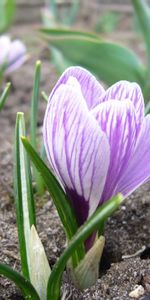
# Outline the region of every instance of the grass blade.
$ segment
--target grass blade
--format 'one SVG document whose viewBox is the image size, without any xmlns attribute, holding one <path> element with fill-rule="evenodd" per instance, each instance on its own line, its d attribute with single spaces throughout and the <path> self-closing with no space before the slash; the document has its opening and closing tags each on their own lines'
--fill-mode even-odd
<svg viewBox="0 0 150 300">
<path fill-rule="evenodd" d="M 41 62 L 39 61 L 36 62 L 35 70 L 34 83 L 32 95 L 31 108 L 31 114 L 30 133 L 30 138 L 32 146 L 36 149 L 37 149 L 37 141 L 36 136 L 37 124 L 37 120 L 39 101 L 39 90 L 40 86 L 41 68 Z M 36 186 L 38 193 L 42 195 L 44 193 L 44 189 L 43 182 L 41 177 L 37 171 L 36 168 L 33 167 L 33 173 L 36 184 Z"/>
<path fill-rule="evenodd" d="M 10 91 L 11 85 L 10 81 L 9 83 L 7 83 L 5 88 L 0 98 L 0 111 L 1 111 L 8 97 Z"/>
<path fill-rule="evenodd" d="M 17 272 L 8 266 L 4 264 L 0 264 L 0 275 L 2 275 L 6 277 L 15 283 L 16 285 L 21 291 L 23 295 L 26 300 L 40 300 L 40 299 L 36 291 L 30 282 L 25 278 Z"/>
<path fill-rule="evenodd" d="M 59 183 L 53 174 L 50 170 L 41 159 L 32 146 L 25 137 L 22 137 L 22 141 L 27 151 L 27 152 L 35 166 L 38 170 L 43 178 L 44 182 L 47 187 L 50 194 L 53 200 L 66 233 L 68 240 L 70 240 L 74 235 L 78 229 L 78 227 L 75 216 L 72 210 L 70 205 L 69 200 L 63 190 Z M 84 250 L 82 246 L 81 246 L 76 250 L 78 250 L 76 254 L 74 254 L 78 256 L 73 259 L 75 259 L 74 264 L 75 265 L 83 258 L 84 254 Z"/>
<path fill-rule="evenodd" d="M 18 233 L 20 248 L 21 262 L 23 275 L 27 278 L 29 278 L 29 266 L 30 264 L 28 252 L 28 248 L 30 232 L 30 227 L 34 224 L 35 226 L 35 215 L 33 195 L 32 188 L 32 182 L 30 169 L 29 162 L 26 152 L 22 144 L 20 137 L 25 134 L 25 128 L 24 117 L 23 113 L 18 113 L 17 116 L 16 121 L 15 144 L 15 156 L 14 179 L 14 184 L 16 204 L 17 223 L 18 229 Z"/>
<path fill-rule="evenodd" d="M 79 245 L 85 241 L 92 232 L 99 229 L 99 224 L 103 222 L 103 220 L 106 220 L 118 207 L 121 202 L 122 202 L 123 198 L 121 194 L 118 194 L 118 195 L 114 197 L 105 203 L 100 207 L 97 210 L 80 228 L 73 238 L 70 242 L 67 248 L 63 253 L 56 264 L 55 265 L 51 273 L 48 284 L 47 293 L 47 300 L 51 299 L 56 300 L 60 299 L 60 286 L 62 275 L 68 260 Z"/>
</svg>

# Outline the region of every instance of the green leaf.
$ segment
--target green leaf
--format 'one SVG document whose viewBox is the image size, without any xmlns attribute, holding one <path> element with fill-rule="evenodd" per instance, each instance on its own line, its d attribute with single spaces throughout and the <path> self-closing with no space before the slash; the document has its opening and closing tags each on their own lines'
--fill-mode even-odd
<svg viewBox="0 0 150 300">
<path fill-rule="evenodd" d="M 145 111 L 145 115 L 150 114 L 150 101 L 146 104 Z"/>
<path fill-rule="evenodd" d="M 148 5 L 145 0 L 132 0 L 132 4 L 134 8 L 138 21 L 143 37 L 144 37 L 147 48 L 147 53 L 150 61 L 150 58 L 150 24 L 150 10 Z"/>
<path fill-rule="evenodd" d="M 6 277 L 15 283 L 16 285 L 21 291 L 23 295 L 26 300 L 40 300 L 40 299 L 35 289 L 32 285 L 27 279 L 22 276 L 17 272 L 8 266 L 0 263 L 0 274 Z"/>
<path fill-rule="evenodd" d="M 60 218 L 67 236 L 68 240 L 70 240 L 74 235 L 78 229 L 78 227 L 74 213 L 70 205 L 69 200 L 63 190 L 59 183 L 51 171 L 45 164 L 39 156 L 32 146 L 25 137 L 22 137 L 22 141 L 25 148 L 33 163 L 37 169 L 40 173 L 49 192 L 53 200 Z M 76 264 L 82 259 L 84 255 L 84 251 L 82 246 L 80 246 L 75 255 L 74 261 L 74 265 L 78 265 Z"/>
<path fill-rule="evenodd" d="M 62 23 L 67 26 L 71 26 L 74 23 L 78 13 L 80 6 L 79 0 L 73 0 L 71 3 L 71 7 L 66 13 L 66 10 L 64 11 L 62 21 L 63 21 Z"/>
<path fill-rule="evenodd" d="M 64 37 L 77 37 L 75 36 L 86 38 L 101 39 L 95 33 L 79 31 L 72 30 L 66 29 L 57 29 L 41 28 L 40 31 L 40 33 L 44 34 L 44 35 L 46 39 L 49 34 L 53 36 L 54 36 L 54 38 L 58 37 L 58 38 Z M 71 65 L 72 65 L 72 62 L 66 57 L 64 57 L 63 53 L 51 45 L 50 50 L 51 48 L 51 58 L 57 69 L 60 74 L 67 68 Z"/>
<path fill-rule="evenodd" d="M 42 90 L 41 94 L 46 103 L 48 102 L 48 95 L 43 91 Z"/>
<path fill-rule="evenodd" d="M 46 151 L 44 145 L 44 143 L 42 143 L 41 147 L 40 156 L 41 158 L 45 163 L 46 159 Z"/>
<path fill-rule="evenodd" d="M 143 90 L 143 92 L 146 104 L 150 99 L 150 9 L 145 0 L 132 0 L 133 7 L 134 7 L 138 22 L 139 25 L 144 39 L 147 52 L 147 58 L 148 62 L 147 65 L 147 70 L 145 78 L 145 82 Z"/>
<path fill-rule="evenodd" d="M 30 227 L 34 224 L 35 226 L 35 215 L 33 195 L 32 188 L 32 182 L 30 169 L 29 162 L 26 152 L 22 144 L 20 136 L 25 135 L 25 131 L 24 114 L 18 112 L 16 120 L 15 143 L 14 159 L 15 163 L 14 168 L 14 185 L 16 204 L 17 224 L 20 249 L 21 261 L 23 275 L 27 278 L 29 278 L 30 261 L 28 252 L 28 248 L 30 233 Z"/>
<path fill-rule="evenodd" d="M 56 38 L 65 37 L 79 37 L 88 38 L 99 39 L 100 41 L 100 37 L 96 34 L 91 32 L 87 32 L 76 30 L 64 28 L 52 28 L 54 29 L 46 28 L 41 28 L 40 27 L 39 32 L 43 34 L 43 35 L 47 40 L 48 36 Z"/>
<path fill-rule="evenodd" d="M 30 135 L 31 143 L 34 148 L 36 148 L 36 137 L 37 119 L 38 110 L 39 98 L 39 93 L 40 83 L 41 67 L 41 63 L 42 62 L 38 61 L 36 63 L 35 69 L 34 84 L 32 94 L 31 111 L 31 118 L 30 131 Z"/>
<path fill-rule="evenodd" d="M 40 297 L 41 300 L 46 300 L 46 293 L 48 280 L 50 275 L 51 271 L 46 254 L 42 243 L 39 237 L 35 227 L 32 225 L 30 233 L 30 239 L 28 247 L 29 247 L 29 250 L 31 265 L 30 280 L 33 285 L 38 293 Z"/>
<path fill-rule="evenodd" d="M 100 237 L 96 237 L 96 238 L 91 248 L 87 251 L 85 256 L 81 261 L 76 268 L 72 268 L 72 266 L 70 260 L 67 263 L 67 269 L 69 269 L 69 273 L 73 282 L 78 289 L 83 290 L 89 288 L 94 285 L 99 277 L 99 267 L 105 244 L 105 237 L 101 235 Z"/>
<path fill-rule="evenodd" d="M 45 32 L 43 36 L 48 41 L 50 46 L 54 47 L 58 50 L 62 52 L 64 58 L 71 62 L 72 65 L 80 65 L 86 68 L 96 75 L 99 79 L 105 82 L 110 85 L 120 80 L 124 80 L 135 81 L 139 83 L 142 87 L 144 83 L 145 70 L 143 66 L 136 55 L 131 51 L 126 48 L 116 44 L 104 42 L 97 38 L 92 38 L 81 36 L 76 35 L 72 36 L 70 33 L 63 35 L 63 31 L 58 34 L 54 34 L 54 30 L 49 30 L 46 35 Z"/>
<path fill-rule="evenodd" d="M 60 28 L 56 29 L 42 28 L 39 30 L 47 39 L 47 35 L 52 35 L 52 36 L 60 38 L 63 34 L 63 36 L 71 37 L 78 36 L 86 38 L 88 37 L 91 38 L 96 39 L 100 38 L 96 34 L 89 32 L 78 31 L 66 29 L 67 28 L 59 29 Z M 60 74 L 67 68 L 73 63 L 66 58 L 65 58 L 62 52 L 55 48 L 51 46 L 50 45 L 51 55 L 51 59 L 55 66 L 56 66 L 57 70 L 59 73 Z"/>
<path fill-rule="evenodd" d="M 110 33 L 114 31 L 117 27 L 121 18 L 120 14 L 116 12 L 111 11 L 107 11 L 105 12 L 101 15 L 99 16 L 94 29 L 95 29 L 96 32 L 100 34 L 101 33 Z"/>
<path fill-rule="evenodd" d="M 0 3 L 0 33 L 4 32 L 11 24 L 13 20 L 15 11 L 15 0 L 1 0 Z"/>
<path fill-rule="evenodd" d="M 11 85 L 11 83 L 7 83 L 5 88 L 0 98 L 0 111 L 1 111 L 8 97 L 10 91 Z"/>
<path fill-rule="evenodd" d="M 72 0 L 66 7 L 65 2 L 63 3 L 62 4 L 60 8 L 60 3 L 56 0 L 47 0 L 46 4 L 47 4 L 45 9 L 42 14 L 43 19 L 43 23 L 47 26 L 52 28 L 52 27 L 57 25 L 55 24 L 59 24 L 65 26 L 69 26 L 73 24 L 77 15 L 79 8 L 79 0 Z"/>
<path fill-rule="evenodd" d="M 66 68 L 68 68 L 71 64 L 72 66 L 72 63 L 68 61 L 68 60 L 64 58 L 63 53 L 57 49 L 53 47 L 50 47 L 50 49 L 51 59 L 57 70 L 59 74 L 62 74 Z"/>
<path fill-rule="evenodd" d="M 47 300 L 51 299 L 56 300 L 60 299 L 60 287 L 62 275 L 68 260 L 74 252 L 78 246 L 86 240 L 90 234 L 99 228 L 99 224 L 104 222 L 102 221 L 105 220 L 118 208 L 123 199 L 123 197 L 120 193 L 98 208 L 95 213 L 93 213 L 91 217 L 81 226 L 79 230 L 75 235 L 70 242 L 68 246 L 59 259 L 55 265 L 51 273 L 48 284 L 47 293 Z"/>
<path fill-rule="evenodd" d="M 39 61 L 36 62 L 35 70 L 34 83 L 32 95 L 31 108 L 31 114 L 30 133 L 30 137 L 32 146 L 36 149 L 37 149 L 37 141 L 36 137 L 37 125 L 37 120 L 39 101 L 39 93 L 40 85 L 41 67 L 41 62 Z M 42 195 L 44 192 L 44 188 L 43 181 L 41 177 L 37 171 L 36 168 L 33 167 L 33 173 L 36 184 L 36 188 L 39 194 Z"/>
</svg>

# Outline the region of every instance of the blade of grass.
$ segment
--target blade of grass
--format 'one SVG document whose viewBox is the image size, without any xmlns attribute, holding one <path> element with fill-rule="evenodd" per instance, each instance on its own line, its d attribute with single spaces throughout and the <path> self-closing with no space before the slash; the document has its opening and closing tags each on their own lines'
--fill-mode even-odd
<svg viewBox="0 0 150 300">
<path fill-rule="evenodd" d="M 103 222 L 103 220 L 105 220 L 116 210 L 123 199 L 123 195 L 119 194 L 114 197 L 105 203 L 100 207 L 97 210 L 84 224 L 75 235 L 70 242 L 67 248 L 63 253 L 55 265 L 51 273 L 48 284 L 47 293 L 47 300 L 51 299 L 56 300 L 60 299 L 60 286 L 63 272 L 67 263 L 67 262 L 76 249 L 80 244 L 84 242 L 93 231 L 98 230 L 99 226 L 99 224 Z"/>
<path fill-rule="evenodd" d="M 0 98 L 0 111 L 1 111 L 8 97 L 10 91 L 11 85 L 10 81 L 9 83 L 7 83 L 5 88 Z"/>
<path fill-rule="evenodd" d="M 35 226 L 35 213 L 33 196 L 32 187 L 32 182 L 30 169 L 28 157 L 26 152 L 22 144 L 20 137 L 25 134 L 25 130 L 24 113 L 18 113 L 16 120 L 15 143 L 15 155 L 14 159 L 15 163 L 14 170 L 14 185 L 16 204 L 16 208 L 17 222 L 19 242 L 21 259 L 22 271 L 24 276 L 29 279 L 29 268 L 30 264 L 28 252 L 29 239 L 30 235 L 30 227 L 34 224 Z"/>
<path fill-rule="evenodd" d="M 0 263 L 0 275 L 2 275 L 6 277 L 15 283 L 16 285 L 21 291 L 23 295 L 26 300 L 40 300 L 40 299 L 36 291 L 30 282 L 25 278 L 17 272 L 8 266 Z"/>
<path fill-rule="evenodd" d="M 31 110 L 31 114 L 30 133 L 30 138 L 32 146 L 37 150 L 36 128 L 37 130 L 37 120 L 39 101 L 39 90 L 40 86 L 41 68 L 41 63 L 42 62 L 38 61 L 36 63 L 35 69 L 34 84 L 32 93 Z M 33 174 L 36 184 L 36 188 L 39 194 L 42 195 L 44 192 L 44 187 L 43 182 L 41 177 L 34 166 L 33 167 Z"/>
<path fill-rule="evenodd" d="M 27 139 L 24 137 L 22 137 L 22 141 L 25 148 L 33 163 L 40 173 L 49 192 L 53 200 L 57 210 L 67 236 L 68 240 L 70 240 L 78 230 L 78 226 L 76 220 L 73 210 L 71 208 L 69 200 L 63 190 L 59 183 L 53 174 L 50 170 L 41 159 Z M 84 257 L 84 249 L 82 244 L 77 250 L 73 258 L 73 266 L 77 265 L 80 260 Z"/>
</svg>

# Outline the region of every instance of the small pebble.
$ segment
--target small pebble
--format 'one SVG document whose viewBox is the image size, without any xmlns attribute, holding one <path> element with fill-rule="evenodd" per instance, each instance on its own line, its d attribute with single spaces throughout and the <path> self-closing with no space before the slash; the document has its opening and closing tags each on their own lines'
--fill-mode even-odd
<svg viewBox="0 0 150 300">
<path fill-rule="evenodd" d="M 129 293 L 129 297 L 137 299 L 141 296 L 144 295 L 145 290 L 144 289 L 142 285 L 136 285 L 134 289 L 134 290 Z"/>
</svg>

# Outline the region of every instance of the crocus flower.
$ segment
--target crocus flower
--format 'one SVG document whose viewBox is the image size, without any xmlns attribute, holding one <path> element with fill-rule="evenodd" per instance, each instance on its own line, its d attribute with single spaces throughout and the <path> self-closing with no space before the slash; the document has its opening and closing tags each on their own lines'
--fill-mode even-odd
<svg viewBox="0 0 150 300">
<path fill-rule="evenodd" d="M 149 180 L 150 174 L 150 116 L 144 117 L 144 102 L 141 90 L 138 84 L 125 81 L 118 82 L 105 91 L 93 75 L 86 70 L 80 67 L 71 67 L 65 71 L 56 84 L 50 95 L 45 115 L 43 131 L 44 137 L 44 141 L 48 159 L 51 167 L 67 193 L 74 209 L 79 226 L 104 202 L 108 200 L 114 195 L 120 192 L 126 197 L 142 184 Z"/>
<path fill-rule="evenodd" d="M 12 43 L 9 37 L 5 35 L 2 36 L 0 36 L 0 68 L 4 69 L 4 73 L 7 75 L 9 74 L 20 67 L 25 61 L 26 59 L 26 48 L 24 44 L 20 41 L 18 40 L 14 40 Z"/>
</svg>

